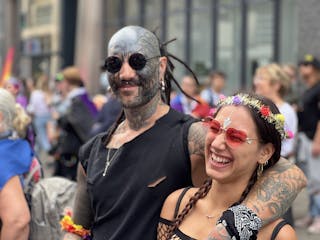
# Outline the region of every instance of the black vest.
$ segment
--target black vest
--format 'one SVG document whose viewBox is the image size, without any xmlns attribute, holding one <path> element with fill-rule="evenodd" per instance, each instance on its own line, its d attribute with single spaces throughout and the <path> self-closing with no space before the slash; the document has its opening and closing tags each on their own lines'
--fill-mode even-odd
<svg viewBox="0 0 320 240">
<path fill-rule="evenodd" d="M 121 147 L 111 164 L 105 176 L 103 176 L 107 155 L 107 151 L 104 145 L 104 137 L 99 135 L 83 147 L 80 159 L 87 173 L 87 181 L 89 194 L 94 214 L 94 221 L 92 229 L 93 239 L 101 240 L 140 239 L 156 239 L 156 232 L 162 205 L 167 196 L 177 189 L 192 185 L 190 159 L 188 149 L 188 131 L 190 126 L 195 120 L 190 117 L 177 112 L 171 109 L 167 114 L 158 120 L 154 126 Z"/>
</svg>

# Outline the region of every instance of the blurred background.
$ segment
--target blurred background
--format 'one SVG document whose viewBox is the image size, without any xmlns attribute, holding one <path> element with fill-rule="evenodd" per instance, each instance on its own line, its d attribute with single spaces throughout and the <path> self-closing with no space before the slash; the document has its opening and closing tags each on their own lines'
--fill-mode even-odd
<svg viewBox="0 0 320 240">
<path fill-rule="evenodd" d="M 124 25 L 141 25 L 151 30 L 155 30 L 161 41 L 177 38 L 175 42 L 171 43 L 168 47 L 171 52 L 187 62 L 195 71 L 202 81 L 211 69 L 220 69 L 228 75 L 228 82 L 226 92 L 232 92 L 239 89 L 251 89 L 254 70 L 260 65 L 275 61 L 282 63 L 296 63 L 304 54 L 309 53 L 316 55 L 320 54 L 320 41 L 318 41 L 320 33 L 320 0 L 157 0 L 0 0 L 0 72 L 10 71 L 12 75 L 36 78 L 43 73 L 52 78 L 60 69 L 73 64 L 79 67 L 88 89 L 91 94 L 98 92 L 101 72 L 100 67 L 106 55 L 108 40 L 112 34 Z M 183 68 L 177 68 L 176 73 L 178 80 L 185 73 Z M 11 66 L 5 65 L 9 58 Z"/>
</svg>

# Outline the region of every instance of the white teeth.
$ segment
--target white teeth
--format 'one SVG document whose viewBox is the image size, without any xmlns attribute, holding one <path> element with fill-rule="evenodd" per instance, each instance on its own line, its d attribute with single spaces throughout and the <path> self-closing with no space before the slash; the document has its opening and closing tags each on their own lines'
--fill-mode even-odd
<svg viewBox="0 0 320 240">
<path fill-rule="evenodd" d="M 213 155 L 211 155 L 211 159 L 216 162 L 221 163 L 228 163 L 231 161 L 228 159 L 224 158 Z"/>
</svg>

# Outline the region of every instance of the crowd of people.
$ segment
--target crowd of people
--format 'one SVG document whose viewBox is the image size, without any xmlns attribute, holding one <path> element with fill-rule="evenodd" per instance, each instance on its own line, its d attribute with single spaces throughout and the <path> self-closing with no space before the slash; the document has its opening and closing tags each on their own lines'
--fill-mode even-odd
<svg viewBox="0 0 320 240">
<path fill-rule="evenodd" d="M 45 75 L 39 76 L 35 81 L 11 77 L 0 91 L 0 150 L 3 156 L 0 162 L 1 169 L 8 169 L 0 174 L 0 239 L 28 239 L 30 212 L 24 189 L 24 179 L 32 167 L 33 158 L 44 152 L 54 159 L 54 174 L 77 182 L 77 189 L 72 213 L 61 221 L 65 234 L 63 239 L 222 239 L 297 239 L 294 227 L 308 227 L 309 233 L 320 234 L 320 181 L 318 171 L 320 164 L 320 62 L 313 55 L 306 55 L 296 66 L 273 63 L 258 67 L 252 77 L 253 87 L 249 92 L 226 93 L 227 75 L 219 70 L 210 71 L 206 84 L 200 85 L 193 74 L 184 76 L 180 82 L 181 93 L 173 95 L 172 83 L 176 82 L 173 71 L 172 56 L 154 33 L 137 26 L 127 26 L 114 33 L 108 44 L 108 52 L 103 69 L 107 74 L 109 86 L 102 98 L 91 99 L 87 91 L 79 69 L 74 66 L 64 68 L 51 79 Z M 296 196 L 306 184 L 307 175 L 310 207 L 308 217 L 294 221 L 290 207 Z M 18 202 L 14 207 L 8 207 L 13 198 Z"/>
</svg>

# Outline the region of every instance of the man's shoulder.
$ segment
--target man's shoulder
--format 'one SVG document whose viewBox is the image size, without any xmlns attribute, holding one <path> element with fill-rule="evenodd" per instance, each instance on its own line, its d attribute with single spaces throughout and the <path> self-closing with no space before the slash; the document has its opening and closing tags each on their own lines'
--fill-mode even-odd
<svg viewBox="0 0 320 240">
<path fill-rule="evenodd" d="M 177 120 L 183 123 L 185 122 L 189 122 L 190 121 L 192 123 L 197 121 L 197 119 L 196 119 L 190 115 L 180 112 L 175 109 L 171 107 L 170 108 L 170 109 L 168 113 L 168 116 L 173 119 Z"/>
<path fill-rule="evenodd" d="M 93 137 L 90 139 L 85 143 L 81 146 L 79 153 L 81 155 L 87 155 L 90 151 L 91 153 L 92 148 L 97 147 L 99 147 L 104 141 L 106 134 L 106 132 L 104 132 L 99 134 L 98 134 Z"/>
</svg>

